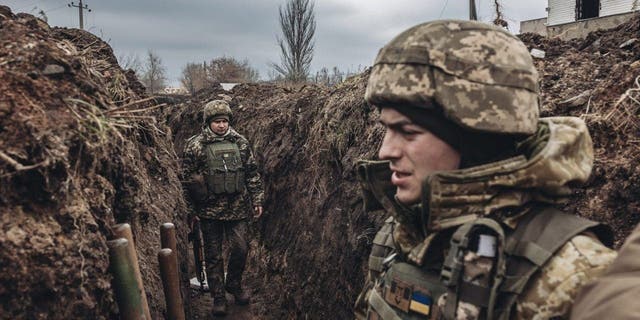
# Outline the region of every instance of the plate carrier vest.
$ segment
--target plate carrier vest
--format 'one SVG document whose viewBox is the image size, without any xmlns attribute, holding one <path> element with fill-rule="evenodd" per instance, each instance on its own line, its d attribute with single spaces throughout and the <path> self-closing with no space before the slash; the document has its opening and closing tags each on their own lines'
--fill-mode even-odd
<svg viewBox="0 0 640 320">
<path fill-rule="evenodd" d="M 610 229 L 604 225 L 545 206 L 533 208 L 518 224 L 516 229 L 506 233 L 500 223 L 493 219 L 481 218 L 458 227 L 451 237 L 450 244 L 446 257 L 441 265 L 430 265 L 426 263 L 421 267 L 403 261 L 396 250 L 392 234 L 394 226 L 391 217 L 375 236 L 369 262 L 369 269 L 379 276 L 373 286 L 365 296 L 368 305 L 367 319 L 399 320 L 404 319 L 456 319 L 456 311 L 460 301 L 474 305 L 481 311 L 479 319 L 509 319 L 513 311 L 517 297 L 522 293 L 531 277 L 544 266 L 559 249 L 574 236 L 586 231 L 592 231 L 606 246 L 611 246 L 613 239 Z M 463 276 L 465 267 L 464 260 L 465 253 L 478 250 L 478 238 L 479 234 L 489 234 L 496 238 L 495 253 L 492 269 L 492 278 L 484 285 L 466 281 Z M 437 301 L 445 293 L 447 294 L 443 309 L 437 307 Z"/>
<path fill-rule="evenodd" d="M 221 194 L 234 194 L 243 191 L 245 186 L 244 184 L 245 176 L 239 149 L 236 143 L 225 139 L 216 141 L 205 145 L 205 151 L 207 159 L 206 183 L 209 193 L 216 195 Z"/>
</svg>

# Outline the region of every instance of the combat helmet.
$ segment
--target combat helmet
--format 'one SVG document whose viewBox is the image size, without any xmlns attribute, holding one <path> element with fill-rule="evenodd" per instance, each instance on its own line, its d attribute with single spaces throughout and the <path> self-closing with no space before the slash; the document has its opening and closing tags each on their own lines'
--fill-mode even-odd
<svg viewBox="0 0 640 320">
<path fill-rule="evenodd" d="M 520 40 L 502 28 L 475 21 L 442 20 L 417 25 L 400 34 L 380 50 L 373 66 L 364 98 L 370 103 L 379 106 L 405 105 L 438 112 L 462 128 L 481 132 L 528 135 L 536 131 L 539 114 L 539 92 L 538 75 L 528 50 Z"/>
<path fill-rule="evenodd" d="M 224 118 L 231 122 L 232 117 L 232 113 L 231 109 L 229 105 L 226 101 L 222 100 L 214 100 L 205 104 L 203 108 L 203 123 L 206 125 L 210 123 L 213 119 L 218 118 Z"/>
</svg>

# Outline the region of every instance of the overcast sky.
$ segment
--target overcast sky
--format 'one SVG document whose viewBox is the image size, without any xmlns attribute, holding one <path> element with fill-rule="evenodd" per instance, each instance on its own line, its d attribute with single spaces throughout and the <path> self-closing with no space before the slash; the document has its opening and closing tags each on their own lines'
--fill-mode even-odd
<svg viewBox="0 0 640 320">
<path fill-rule="evenodd" d="M 226 55 L 242 60 L 246 58 L 265 80 L 269 77 L 269 62 L 280 62 L 280 55 L 275 36 L 280 34 L 278 22 L 278 6 L 284 4 L 286 0 L 184 0 L 180 1 L 158 0 L 82 0 L 93 11 L 84 13 L 84 28 L 111 44 L 117 57 L 137 55 L 142 61 L 148 50 L 152 50 L 159 55 L 167 69 L 167 77 L 171 85 L 178 85 L 182 68 L 188 62 L 199 62 Z M 418 23 L 441 18 L 468 19 L 468 0 L 315 0 L 316 23 L 315 53 L 312 65 L 312 73 L 325 66 L 329 68 L 336 66 L 342 71 L 353 70 L 371 65 L 379 48 L 400 32 Z M 40 10 L 44 11 L 51 26 L 79 27 L 78 9 L 66 6 L 72 1 L 60 0 L 0 0 L 0 4 L 9 6 L 14 13 L 25 12 L 37 15 Z M 544 17 L 547 1 L 535 0 L 502 0 L 505 19 L 509 21 L 511 31 L 517 34 L 520 21 Z M 494 0 L 477 0 L 479 20 L 490 21 L 494 18 Z"/>
</svg>

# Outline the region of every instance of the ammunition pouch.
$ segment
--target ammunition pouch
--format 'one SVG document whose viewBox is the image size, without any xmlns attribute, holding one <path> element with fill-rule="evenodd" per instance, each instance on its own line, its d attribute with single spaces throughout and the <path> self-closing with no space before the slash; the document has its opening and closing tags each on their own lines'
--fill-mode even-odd
<svg viewBox="0 0 640 320">
<path fill-rule="evenodd" d="M 235 194 L 243 191 L 245 187 L 244 183 L 245 179 L 245 174 L 240 155 L 239 149 L 236 143 L 225 140 L 217 141 L 206 146 L 207 164 L 206 181 L 209 192 L 214 195 L 223 194 Z"/>
<path fill-rule="evenodd" d="M 229 170 L 225 171 L 218 171 L 211 173 L 207 175 L 207 184 L 209 188 L 213 194 L 235 194 L 243 190 L 244 184 L 242 181 L 244 180 L 244 172 L 240 170 Z"/>
</svg>

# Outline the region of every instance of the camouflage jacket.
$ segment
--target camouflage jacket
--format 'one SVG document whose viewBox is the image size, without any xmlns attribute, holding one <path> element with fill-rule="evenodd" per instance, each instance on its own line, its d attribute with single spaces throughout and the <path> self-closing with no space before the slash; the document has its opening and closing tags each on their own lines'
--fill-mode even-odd
<svg viewBox="0 0 640 320">
<path fill-rule="evenodd" d="M 640 225 L 637 225 L 621 247 L 617 257 L 603 276 L 596 280 L 591 282 L 582 289 L 577 298 L 571 312 L 571 319 L 579 320 L 614 319 L 638 319 L 640 315 L 640 305 L 636 300 L 640 294 L 640 252 Z"/>
<path fill-rule="evenodd" d="M 389 198 L 389 186 L 378 187 L 370 181 L 362 183 L 367 195 L 372 193 L 392 217 L 376 237 L 369 264 L 370 268 L 379 264 L 375 261 L 386 261 L 383 256 L 397 255 L 402 262 L 428 269 L 430 261 L 446 255 L 451 232 L 464 224 L 485 216 L 501 223 L 507 232 L 515 229 L 520 221 L 524 221 L 533 204 L 555 205 L 566 201 L 571 193 L 568 185 L 578 182 L 585 182 L 590 173 L 593 161 L 593 153 L 591 140 L 584 122 L 577 118 L 564 117 L 541 119 L 538 132 L 522 145 L 522 156 L 495 163 L 467 169 L 435 173 L 424 182 L 425 195 L 421 204 L 408 209 Z M 568 318 L 571 306 L 580 288 L 603 272 L 616 256 L 616 252 L 604 246 L 593 234 L 587 232 L 572 237 L 554 253 L 528 281 L 523 291 L 517 298 L 511 318 L 516 319 L 529 319 Z M 384 267 L 369 271 L 367 283 L 355 306 L 357 317 L 363 316 L 366 312 L 374 290 L 380 290 L 376 285 L 384 275 Z M 465 255 L 465 278 L 467 270 L 473 270 L 475 278 L 486 277 L 490 270 L 486 270 L 484 260 Z M 457 319 L 477 319 L 480 312 L 475 306 L 459 303 L 457 311 Z M 443 300 L 434 301 L 435 310 L 443 307 Z M 381 178 L 371 173 L 367 173 L 368 178 Z M 420 221 L 426 221 L 428 225 L 420 225 Z M 428 216 L 418 217 L 426 212 Z"/>
<path fill-rule="evenodd" d="M 207 144 L 220 142 L 224 140 L 237 143 L 245 174 L 245 189 L 237 194 L 229 195 L 223 194 L 215 195 L 207 193 L 203 204 L 196 205 L 192 199 L 190 207 L 193 214 L 203 218 L 226 220 L 237 220 L 244 219 L 250 216 L 251 206 L 262 206 L 264 198 L 263 185 L 251 147 L 247 139 L 230 127 L 228 132 L 223 136 L 219 136 L 213 133 L 208 127 L 204 126 L 201 133 L 189 138 L 184 149 L 182 161 L 182 175 L 183 185 L 197 176 L 203 176 L 207 171 L 207 158 L 204 149 Z M 184 191 L 188 194 L 189 190 Z"/>
</svg>

